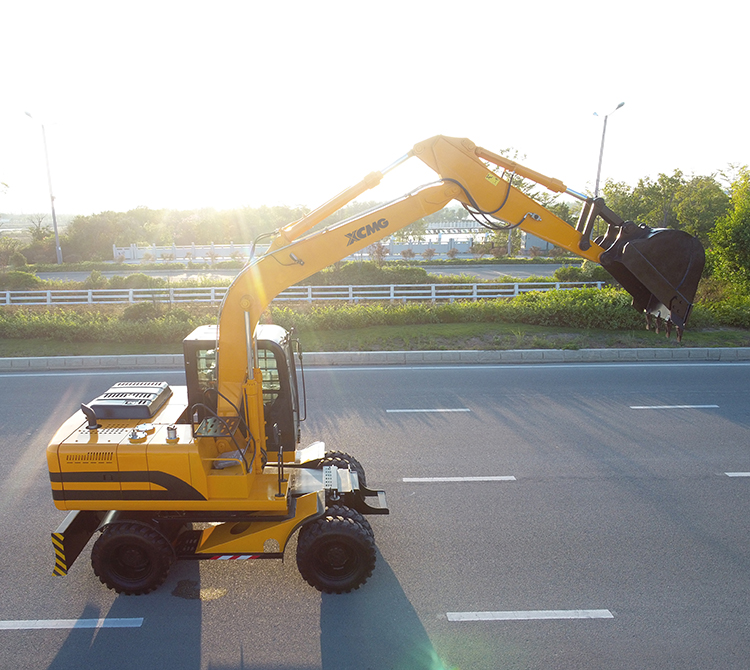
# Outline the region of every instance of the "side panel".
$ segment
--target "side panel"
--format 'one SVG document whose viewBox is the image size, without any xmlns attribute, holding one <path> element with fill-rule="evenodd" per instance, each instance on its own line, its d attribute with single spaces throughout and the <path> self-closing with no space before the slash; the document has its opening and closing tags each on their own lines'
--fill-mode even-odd
<svg viewBox="0 0 750 670">
<path fill-rule="evenodd" d="M 321 494 L 311 493 L 297 498 L 293 516 L 280 521 L 272 521 L 225 523 L 205 530 L 195 551 L 196 555 L 205 554 L 261 554 L 268 551 L 266 544 L 269 540 L 278 544 L 279 549 L 282 553 L 290 537 L 301 524 L 322 514 L 325 508 Z"/>
</svg>

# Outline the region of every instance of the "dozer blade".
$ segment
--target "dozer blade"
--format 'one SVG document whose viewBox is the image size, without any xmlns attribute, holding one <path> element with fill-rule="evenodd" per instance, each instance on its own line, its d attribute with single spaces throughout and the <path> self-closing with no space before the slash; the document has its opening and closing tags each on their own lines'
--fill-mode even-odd
<svg viewBox="0 0 750 670">
<path fill-rule="evenodd" d="M 674 324 L 680 339 L 690 313 L 705 261 L 704 249 L 699 240 L 683 231 L 666 229 L 653 229 L 647 226 L 624 222 L 616 239 L 600 256 L 600 264 L 633 296 L 633 305 L 638 311 L 645 312 L 650 322 L 652 316 L 667 322 L 667 335 Z"/>
</svg>

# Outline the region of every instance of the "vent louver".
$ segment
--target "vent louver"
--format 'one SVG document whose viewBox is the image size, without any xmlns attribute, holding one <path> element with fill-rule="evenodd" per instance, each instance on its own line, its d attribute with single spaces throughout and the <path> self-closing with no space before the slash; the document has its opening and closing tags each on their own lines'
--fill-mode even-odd
<svg viewBox="0 0 750 670">
<path fill-rule="evenodd" d="M 171 396 L 172 392 L 167 382 L 118 382 L 104 393 L 88 404 L 95 412 L 98 419 L 151 419 Z"/>
</svg>

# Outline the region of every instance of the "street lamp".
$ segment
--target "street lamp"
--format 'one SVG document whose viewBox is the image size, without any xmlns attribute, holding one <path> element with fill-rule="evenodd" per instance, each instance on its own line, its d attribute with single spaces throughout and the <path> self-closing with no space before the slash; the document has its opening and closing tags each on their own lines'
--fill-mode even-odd
<svg viewBox="0 0 750 670">
<path fill-rule="evenodd" d="M 604 117 L 602 136 L 600 150 L 597 174 L 596 180 L 594 198 L 598 197 L 603 154 L 608 115 L 609 116 L 619 109 L 624 106 L 625 102 L 620 102 L 615 109 Z"/>
<path fill-rule="evenodd" d="M 48 181 L 52 217 L 55 240 L 55 244 L 57 263 L 61 264 L 63 263 L 62 254 L 59 237 L 54 202 L 55 198 L 53 194 L 50 169 L 47 146 L 45 129 L 44 125 L 40 123 L 42 132 Z M 34 121 L 34 118 L 28 111 L 24 113 Z"/>
</svg>

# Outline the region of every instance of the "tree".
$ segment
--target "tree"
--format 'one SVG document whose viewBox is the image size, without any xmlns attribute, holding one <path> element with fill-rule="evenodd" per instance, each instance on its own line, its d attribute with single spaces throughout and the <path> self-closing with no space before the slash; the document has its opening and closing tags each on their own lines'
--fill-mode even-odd
<svg viewBox="0 0 750 670">
<path fill-rule="evenodd" d="M 519 228 L 512 228 L 512 229 L 494 232 L 492 244 L 494 244 L 493 248 L 499 248 L 503 250 L 504 254 L 511 256 L 517 255 L 521 249 L 521 237 Z"/>
<path fill-rule="evenodd" d="M 645 215 L 645 224 L 655 228 L 678 228 L 678 222 L 676 208 L 678 194 L 684 183 L 684 178 L 681 170 L 675 170 L 672 176 L 660 174 L 655 183 L 648 178 L 639 181 L 638 187 L 644 192 L 642 196 L 650 210 Z"/>
<path fill-rule="evenodd" d="M 367 249 L 369 255 L 373 260 L 378 268 L 382 267 L 385 260 L 389 253 L 389 248 L 380 242 L 370 245 Z"/>
<path fill-rule="evenodd" d="M 680 229 L 698 237 L 705 247 L 710 243 L 710 233 L 718 220 L 726 214 L 730 206 L 730 198 L 713 176 L 708 176 L 694 177 L 678 189 L 677 196 L 676 213 Z"/>
<path fill-rule="evenodd" d="M 18 240 L 7 236 L 0 237 L 0 267 L 5 267 L 11 264 L 11 259 L 14 254 L 19 251 L 20 244 Z"/>
<path fill-rule="evenodd" d="M 725 214 L 730 200 L 714 176 L 695 176 L 687 180 L 681 171 L 675 170 L 672 175 L 660 174 L 656 180 L 646 177 L 641 179 L 633 189 L 623 182 L 607 181 L 603 189 L 603 195 L 608 207 L 624 219 L 642 223 L 655 228 L 667 228 L 680 229 L 698 237 L 704 245 L 710 241 L 709 233 L 718 218 Z"/>
<path fill-rule="evenodd" d="M 32 240 L 32 242 L 41 242 L 52 235 L 53 235 L 53 230 L 49 225 L 43 224 L 46 217 L 46 214 L 35 214 L 26 217 L 30 224 L 28 229 Z"/>
<path fill-rule="evenodd" d="M 401 253 L 402 257 L 406 260 L 410 260 L 414 259 L 416 255 L 414 251 L 410 248 L 407 248 L 401 251 Z"/>
<path fill-rule="evenodd" d="M 635 188 L 632 188 L 624 182 L 616 182 L 612 180 L 607 180 L 602 189 L 602 195 L 607 206 L 613 211 L 625 220 L 639 222 L 643 220 L 645 213 L 644 204 L 637 193 Z"/>
<path fill-rule="evenodd" d="M 648 177 L 640 179 L 636 187 L 631 189 L 626 183 L 607 181 L 603 189 L 603 195 L 608 207 L 624 219 L 642 223 L 657 228 L 677 228 L 677 217 L 675 209 L 677 193 L 684 183 L 683 173 L 676 169 L 672 177 L 661 173 L 655 181 Z"/>
<path fill-rule="evenodd" d="M 574 214 L 574 206 L 567 202 L 557 202 L 558 195 L 552 195 L 547 192 L 541 192 L 531 196 L 545 208 L 570 225 L 575 226 L 577 222 L 577 214 Z"/>
<path fill-rule="evenodd" d="M 750 290 L 750 169 L 746 166 L 740 170 L 739 175 L 732 187 L 730 208 L 726 215 L 718 220 L 714 229 L 709 236 L 713 245 L 712 256 L 716 275 L 746 291 Z"/>
<path fill-rule="evenodd" d="M 454 222 L 466 218 L 466 212 L 464 208 L 460 206 L 448 206 L 424 218 L 429 223 L 437 223 Z"/>
<path fill-rule="evenodd" d="M 417 241 L 421 241 L 425 237 L 428 224 L 426 219 L 422 218 L 394 232 L 392 236 L 394 241 L 400 244 L 407 243 L 410 238 Z"/>
<path fill-rule="evenodd" d="M 471 247 L 470 252 L 475 258 L 476 260 L 480 260 L 483 256 L 487 255 L 491 252 L 492 244 L 491 242 L 483 242 L 481 243 L 474 241 Z"/>
<path fill-rule="evenodd" d="M 432 260 L 435 255 L 436 251 L 434 248 L 427 248 L 423 253 L 422 251 L 422 256 L 424 260 L 428 261 Z"/>
</svg>

